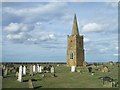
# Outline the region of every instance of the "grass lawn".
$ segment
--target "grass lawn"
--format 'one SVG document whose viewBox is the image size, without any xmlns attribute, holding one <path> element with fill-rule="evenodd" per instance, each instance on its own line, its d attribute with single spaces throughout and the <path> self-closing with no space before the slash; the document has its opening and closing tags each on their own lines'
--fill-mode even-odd
<svg viewBox="0 0 120 90">
<path fill-rule="evenodd" d="M 56 76 L 58 77 L 51 77 L 51 74 L 50 73 L 46 73 L 44 78 L 40 77 L 43 75 L 41 74 L 36 74 L 31 78 L 34 79 L 33 84 L 36 89 L 43 88 L 106 88 L 109 86 L 103 86 L 102 81 L 103 80 L 97 79 L 101 76 L 109 76 L 115 79 L 118 79 L 118 69 L 117 65 L 112 65 L 114 66 L 108 65 L 109 69 L 110 67 L 110 72 L 107 72 L 95 71 L 95 75 L 93 77 L 89 72 L 88 74 L 87 68 L 83 67 L 77 67 L 77 69 L 79 69 L 83 71 L 84 72 L 80 74 L 80 72 L 71 73 L 70 71 L 70 67 L 68 67 L 65 65 L 61 65 L 59 66 L 55 66 Z M 5 88 L 28 88 L 28 84 L 27 80 L 29 79 L 29 75 L 23 76 L 23 81 L 25 82 L 18 82 L 16 76 L 15 78 L 15 73 L 9 73 L 7 77 L 5 78 L 3 78 L 2 83 L 2 87 Z"/>
</svg>

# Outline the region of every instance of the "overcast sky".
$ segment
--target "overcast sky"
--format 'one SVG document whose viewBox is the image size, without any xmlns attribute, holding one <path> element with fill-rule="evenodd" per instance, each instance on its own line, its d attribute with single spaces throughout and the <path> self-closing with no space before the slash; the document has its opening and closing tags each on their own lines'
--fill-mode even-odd
<svg viewBox="0 0 120 90">
<path fill-rule="evenodd" d="M 49 62 L 53 61 L 60 62 L 65 62 L 66 60 L 67 42 L 67 35 L 71 35 L 72 31 L 72 27 L 74 15 L 76 12 L 77 19 L 80 35 L 84 35 L 85 60 L 85 61 L 90 62 L 99 62 L 114 61 L 118 61 L 118 3 L 110 2 L 36 2 L 31 2 L 33 3 L 27 2 L 5 2 L 3 3 L 2 4 L 2 28 L 3 26 L 2 32 L 2 36 L 3 42 L 1 42 L 3 46 L 3 62 L 38 62 L 38 61 L 42 62 L 49 61 Z"/>
</svg>

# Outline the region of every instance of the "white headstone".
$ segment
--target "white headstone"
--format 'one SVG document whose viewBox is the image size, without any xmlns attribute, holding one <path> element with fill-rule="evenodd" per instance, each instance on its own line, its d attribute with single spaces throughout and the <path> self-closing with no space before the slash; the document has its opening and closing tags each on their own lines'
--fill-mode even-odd
<svg viewBox="0 0 120 90">
<path fill-rule="evenodd" d="M 39 70 L 40 74 L 42 71 L 42 67 L 40 65 Z"/>
<path fill-rule="evenodd" d="M 75 72 L 75 66 L 71 66 L 71 72 Z"/>
<path fill-rule="evenodd" d="M 17 81 L 22 82 L 22 65 L 20 65 L 19 70 L 18 78 Z"/>
<path fill-rule="evenodd" d="M 95 75 L 94 71 L 93 73 L 92 71 L 91 75 Z"/>
<path fill-rule="evenodd" d="M 36 72 L 36 67 L 37 66 L 33 65 L 33 72 Z"/>
<path fill-rule="evenodd" d="M 23 75 L 26 75 L 26 66 L 24 66 L 23 69 Z"/>
<path fill-rule="evenodd" d="M 55 71 L 53 65 L 51 68 L 51 73 L 54 73 Z"/>
</svg>

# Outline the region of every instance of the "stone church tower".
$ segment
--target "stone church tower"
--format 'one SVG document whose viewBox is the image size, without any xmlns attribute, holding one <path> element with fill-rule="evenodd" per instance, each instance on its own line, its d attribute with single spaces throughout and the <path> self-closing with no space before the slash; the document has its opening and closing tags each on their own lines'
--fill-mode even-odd
<svg viewBox="0 0 120 90">
<path fill-rule="evenodd" d="M 75 14 L 74 18 L 72 30 L 72 35 L 69 36 L 68 34 L 68 40 L 67 55 L 67 65 L 71 66 L 75 65 L 73 66 L 83 66 L 84 58 L 84 47 L 83 36 L 80 36 L 79 33 L 77 22 L 76 16 Z"/>
</svg>

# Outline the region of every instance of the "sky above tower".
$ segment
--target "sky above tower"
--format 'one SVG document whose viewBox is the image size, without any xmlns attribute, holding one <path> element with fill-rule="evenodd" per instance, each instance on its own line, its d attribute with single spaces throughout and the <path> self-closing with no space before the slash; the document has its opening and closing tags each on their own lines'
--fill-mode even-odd
<svg viewBox="0 0 120 90">
<path fill-rule="evenodd" d="M 2 18 L 2 43 L 2 56 L 2 61 L 5 62 L 66 62 L 67 40 L 67 35 L 71 35 L 72 31 L 72 27 L 73 23 L 74 15 L 76 13 L 78 27 L 79 29 L 79 34 L 84 36 L 85 59 L 85 61 L 90 62 L 101 62 L 114 61 L 118 61 L 118 3 L 116 2 L 3 2 L 2 5 Z"/>
</svg>

